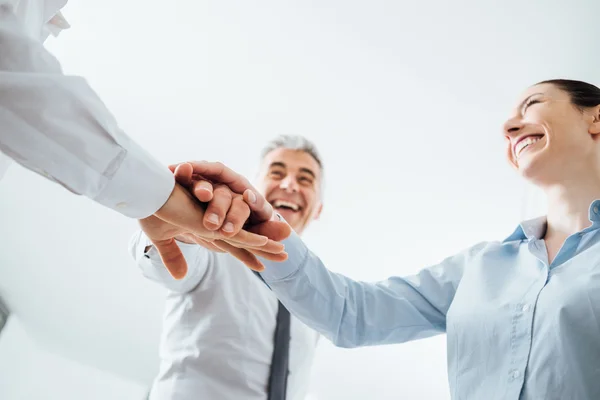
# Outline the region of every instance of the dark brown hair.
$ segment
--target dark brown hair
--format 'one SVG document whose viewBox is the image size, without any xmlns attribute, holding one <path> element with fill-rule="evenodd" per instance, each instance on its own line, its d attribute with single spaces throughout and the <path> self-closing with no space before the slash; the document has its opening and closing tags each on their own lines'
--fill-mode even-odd
<svg viewBox="0 0 600 400">
<path fill-rule="evenodd" d="M 600 88 L 592 84 L 582 81 L 563 79 L 554 79 L 550 80 L 546 80 L 537 84 L 551 84 L 568 93 L 574 106 L 581 110 L 582 110 L 600 105 Z"/>
</svg>

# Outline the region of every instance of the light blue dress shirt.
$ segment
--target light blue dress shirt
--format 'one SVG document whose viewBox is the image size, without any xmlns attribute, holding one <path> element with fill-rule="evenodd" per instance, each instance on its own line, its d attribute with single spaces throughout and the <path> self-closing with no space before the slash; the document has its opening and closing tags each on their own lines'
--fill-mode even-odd
<svg viewBox="0 0 600 400">
<path fill-rule="evenodd" d="M 546 221 L 544 217 L 524 222 L 504 242 L 484 242 L 409 277 L 393 277 L 377 283 L 359 282 L 329 271 L 295 234 L 284 241 L 289 257 L 284 263 L 264 261 L 266 268 L 262 276 L 287 308 L 309 326 L 320 332 L 338 346 L 351 347 L 399 343 L 446 333 L 449 386 L 453 400 L 462 400 L 587 400 L 600 399 L 600 234 L 600 200 L 590 205 L 589 217 L 592 225 L 568 238 L 553 261 L 549 265 L 544 239 Z"/>
</svg>

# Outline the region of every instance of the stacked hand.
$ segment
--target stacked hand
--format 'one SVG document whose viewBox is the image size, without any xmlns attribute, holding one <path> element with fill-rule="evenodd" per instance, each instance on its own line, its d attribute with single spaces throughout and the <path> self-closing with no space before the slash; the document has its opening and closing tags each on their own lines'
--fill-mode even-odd
<svg viewBox="0 0 600 400">
<path fill-rule="evenodd" d="M 184 277 L 187 271 L 187 264 L 175 240 L 191 243 L 196 243 L 214 251 L 228 252 L 254 270 L 261 271 L 264 267 L 256 256 L 276 261 L 284 261 L 287 257 L 283 245 L 279 242 L 290 235 L 291 229 L 286 223 L 275 219 L 272 207 L 245 178 L 220 163 L 196 162 L 188 162 L 169 167 L 175 176 L 177 183 L 167 202 L 154 215 L 139 221 L 140 225 L 159 253 L 166 267 L 174 278 L 180 279 Z"/>
</svg>

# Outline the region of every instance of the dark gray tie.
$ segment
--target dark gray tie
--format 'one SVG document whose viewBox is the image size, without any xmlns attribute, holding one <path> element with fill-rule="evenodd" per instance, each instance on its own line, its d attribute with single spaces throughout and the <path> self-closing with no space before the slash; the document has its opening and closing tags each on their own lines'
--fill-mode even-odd
<svg viewBox="0 0 600 400">
<path fill-rule="evenodd" d="M 274 336 L 274 344 L 268 386 L 268 400 L 286 400 L 287 381 L 289 369 L 290 324 L 290 312 L 284 307 L 282 303 L 278 301 L 278 309 L 276 321 L 276 326 Z M 256 275 L 262 280 L 260 274 L 256 272 Z"/>
</svg>

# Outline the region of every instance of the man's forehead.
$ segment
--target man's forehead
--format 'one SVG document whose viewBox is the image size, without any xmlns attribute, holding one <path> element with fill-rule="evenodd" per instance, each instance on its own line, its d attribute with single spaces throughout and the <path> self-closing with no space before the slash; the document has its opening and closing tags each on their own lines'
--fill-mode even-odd
<svg viewBox="0 0 600 400">
<path fill-rule="evenodd" d="M 302 150 L 280 149 L 276 149 L 265 156 L 263 163 L 266 167 L 277 166 L 289 169 L 302 170 L 308 170 L 316 176 L 320 176 L 320 168 L 318 162 L 308 153 Z"/>
</svg>

